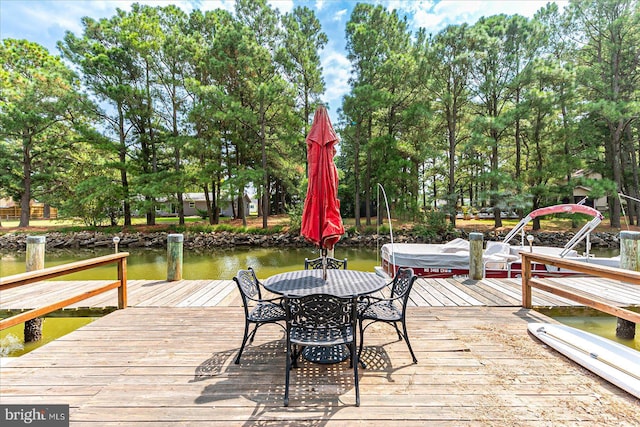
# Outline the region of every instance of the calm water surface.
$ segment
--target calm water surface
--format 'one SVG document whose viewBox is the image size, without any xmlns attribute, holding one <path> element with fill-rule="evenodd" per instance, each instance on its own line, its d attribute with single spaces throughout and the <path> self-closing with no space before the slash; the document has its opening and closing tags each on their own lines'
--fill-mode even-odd
<svg viewBox="0 0 640 427">
<path fill-rule="evenodd" d="M 231 279 L 239 269 L 253 267 L 259 278 L 265 278 L 278 273 L 302 269 L 304 265 L 304 259 L 319 257 L 319 251 L 309 248 L 261 248 L 241 249 L 232 249 L 209 251 L 184 251 L 183 260 L 183 280 L 211 279 L 220 280 Z M 156 280 L 164 280 L 167 276 L 166 266 L 167 254 L 166 249 L 133 249 L 127 250 L 130 254 L 127 260 L 127 277 L 131 280 L 141 279 Z M 379 264 L 376 249 L 336 248 L 335 258 L 348 258 L 348 269 L 374 272 L 374 266 Z M 113 253 L 113 250 L 98 250 L 50 251 L 45 254 L 45 267 L 49 267 Z M 0 252 L 0 277 L 25 272 L 25 253 L 12 254 Z M 111 279 L 116 277 L 116 266 L 112 265 L 61 277 L 57 280 Z"/>
<path fill-rule="evenodd" d="M 24 324 L 17 325 L 7 329 L 0 331 L 0 357 L 16 357 L 27 353 L 75 330 L 92 322 L 97 318 L 91 317 L 63 317 L 59 318 L 46 318 L 43 320 L 42 333 L 42 338 L 39 342 L 24 343 Z"/>
</svg>

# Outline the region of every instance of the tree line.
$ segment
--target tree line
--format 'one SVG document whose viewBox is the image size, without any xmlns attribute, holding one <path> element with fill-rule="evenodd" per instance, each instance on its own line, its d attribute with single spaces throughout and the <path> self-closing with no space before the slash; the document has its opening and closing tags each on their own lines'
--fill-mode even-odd
<svg viewBox="0 0 640 427">
<path fill-rule="evenodd" d="M 222 10 L 185 12 L 174 6 L 152 7 L 137 4 L 106 19 L 82 18 L 82 34 L 67 33 L 59 43 L 60 57 L 27 40 L 4 39 L 1 46 L 0 107 L 0 193 L 21 201 L 21 226 L 28 226 L 28 202 L 34 198 L 58 207 L 63 214 L 81 217 L 93 224 L 122 219 L 129 226 L 132 215 L 143 212 L 149 225 L 155 224 L 156 208 L 162 203 L 174 203 L 184 224 L 183 194 L 190 191 L 205 192 L 209 223 L 217 223 L 220 204 L 231 198 L 237 199 L 235 217 L 246 218 L 241 200 L 248 185 L 259 193 L 259 211 L 266 229 L 269 215 L 299 210 L 306 188 L 306 137 L 313 112 L 326 91 L 318 54 L 329 41 L 312 9 L 302 6 L 282 15 L 263 0 L 236 0 L 235 14 Z M 455 225 L 455 211 L 464 205 L 494 207 L 496 226 L 501 226 L 500 209 L 511 208 L 524 211 L 571 198 L 575 185 L 589 186 L 593 197 L 609 195 L 611 225 L 619 228 L 623 211 L 631 224 L 638 223 L 640 204 L 619 202 L 618 192 L 640 199 L 640 142 L 639 105 L 640 11 L 636 0 L 588 0 L 571 2 L 563 11 L 550 3 L 530 18 L 502 15 L 484 17 L 474 24 L 451 25 L 435 34 L 410 29 L 407 18 L 380 5 L 356 4 L 345 29 L 348 58 L 351 64 L 350 90 L 338 112 L 340 190 L 342 214 L 370 224 L 376 215 L 378 182 L 383 184 L 396 215 L 420 222 L 427 210 L 445 207 Z M 580 168 L 602 173 L 602 181 L 577 179 L 571 174 Z"/>
<path fill-rule="evenodd" d="M 343 134 L 341 166 L 346 173 L 344 195 L 353 195 L 352 206 L 365 206 L 354 210 L 357 224 L 362 213 L 369 224 L 376 196 L 374 183 L 383 182 L 396 210 L 415 218 L 419 211 L 444 199 L 455 223 L 455 208 L 465 204 L 494 207 L 495 226 L 501 226 L 500 209 L 532 209 L 570 199 L 575 185 L 589 186 L 593 197 L 609 196 L 611 225 L 619 228 L 621 208 L 618 191 L 637 198 L 640 143 L 638 91 L 640 48 L 640 16 L 637 1 L 584 0 L 571 2 L 562 12 L 554 3 L 541 8 L 531 20 L 518 15 L 484 17 L 473 25 L 451 25 L 436 34 L 429 34 L 423 29 L 411 34 L 405 18 L 380 6 L 361 4 L 356 6 L 347 25 L 347 49 L 353 68 L 351 91 L 343 103 Z M 596 182 L 571 176 L 579 168 L 601 173 L 605 179 Z M 628 203 L 627 213 L 631 224 L 638 221 L 638 203 Z"/>
</svg>

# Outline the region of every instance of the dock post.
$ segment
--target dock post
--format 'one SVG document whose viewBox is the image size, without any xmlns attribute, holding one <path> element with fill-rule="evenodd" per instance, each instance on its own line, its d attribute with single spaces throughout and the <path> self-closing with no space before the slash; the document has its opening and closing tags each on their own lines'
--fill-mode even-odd
<svg viewBox="0 0 640 427">
<path fill-rule="evenodd" d="M 183 241 L 184 237 L 183 234 L 169 234 L 167 237 L 167 281 L 173 281 L 182 280 L 183 254 Z"/>
<path fill-rule="evenodd" d="M 483 233 L 473 232 L 469 234 L 470 251 L 469 266 L 469 278 L 473 280 L 481 280 L 484 274 L 483 263 Z"/>
<path fill-rule="evenodd" d="M 640 232 L 628 231 L 620 231 L 620 268 L 635 271 L 640 271 Z M 635 335 L 636 324 L 630 321 L 620 318 L 617 319 L 616 335 L 618 338 L 629 339 L 633 339 Z"/>
<path fill-rule="evenodd" d="M 27 236 L 26 245 L 26 272 L 44 269 L 45 261 L 45 246 L 46 236 Z M 41 341 L 42 336 L 42 330 L 43 318 L 35 318 L 24 322 L 24 343 Z"/>
</svg>

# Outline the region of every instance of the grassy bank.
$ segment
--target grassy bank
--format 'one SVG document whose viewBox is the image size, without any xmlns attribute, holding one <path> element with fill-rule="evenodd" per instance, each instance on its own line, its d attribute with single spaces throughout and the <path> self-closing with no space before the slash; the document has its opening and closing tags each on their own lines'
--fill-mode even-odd
<svg viewBox="0 0 640 427">
<path fill-rule="evenodd" d="M 155 226 L 147 226 L 145 217 L 132 218 L 132 227 L 125 228 L 121 225 L 93 227 L 86 226 L 81 220 L 73 219 L 31 220 L 29 228 L 18 228 L 19 220 L 3 220 L 0 229 L 0 234 L 10 232 L 19 232 L 34 233 L 55 231 L 62 232 L 74 232 L 86 230 L 92 230 L 106 232 L 114 232 L 127 231 L 131 232 L 174 231 L 212 232 L 217 231 L 242 232 L 253 232 L 257 234 L 267 234 L 285 231 L 289 229 L 290 221 L 288 215 L 278 215 L 268 217 L 268 231 L 265 232 L 262 226 L 262 217 L 254 216 L 247 218 L 247 227 L 243 226 L 242 220 L 223 217 L 218 225 L 210 225 L 199 217 L 186 217 L 184 226 L 179 226 L 177 217 L 157 217 Z M 491 231 L 500 231 L 512 228 L 518 223 L 518 219 L 506 219 L 502 221 L 503 227 L 496 230 L 493 219 L 457 219 L 456 228 L 468 231 L 486 232 Z M 572 221 L 568 218 L 550 218 L 541 220 L 541 231 L 550 232 L 563 232 L 579 229 L 586 221 L 580 221 L 577 228 L 572 226 Z M 392 220 L 394 231 L 411 230 L 415 223 Z M 359 231 L 364 234 L 371 234 L 376 232 L 375 224 L 367 225 L 362 217 Z M 616 232 L 620 230 L 610 227 L 608 219 L 604 219 L 596 231 L 605 232 Z M 343 218 L 345 229 L 355 229 L 355 218 Z M 640 227 L 635 226 L 629 229 L 639 231 Z M 388 232 L 388 227 L 381 232 Z"/>
</svg>

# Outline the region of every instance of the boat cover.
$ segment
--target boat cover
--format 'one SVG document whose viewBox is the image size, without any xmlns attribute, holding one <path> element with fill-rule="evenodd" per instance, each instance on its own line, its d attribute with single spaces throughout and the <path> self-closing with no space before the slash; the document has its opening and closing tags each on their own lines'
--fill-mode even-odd
<svg viewBox="0 0 640 427">
<path fill-rule="evenodd" d="M 469 250 L 459 249 L 454 252 L 452 247 L 443 248 L 446 245 L 438 244 L 395 243 L 393 244 L 384 244 L 381 249 L 381 255 L 383 259 L 392 264 L 399 266 L 418 268 L 469 269 Z M 449 250 L 453 252 L 446 252 Z"/>
<path fill-rule="evenodd" d="M 445 244 L 398 243 L 382 245 L 380 257 L 389 263 L 398 266 L 417 268 L 442 269 L 469 269 L 469 242 L 463 239 L 455 239 Z M 483 261 L 490 268 L 497 268 L 506 269 L 508 263 L 520 260 L 520 252 L 530 252 L 530 247 L 513 246 L 505 243 L 487 241 L 487 248 L 483 254 Z M 549 255 L 558 256 L 563 248 L 540 246 L 533 246 L 533 252 Z M 578 253 L 574 250 L 568 254 L 572 257 L 578 257 Z"/>
</svg>

